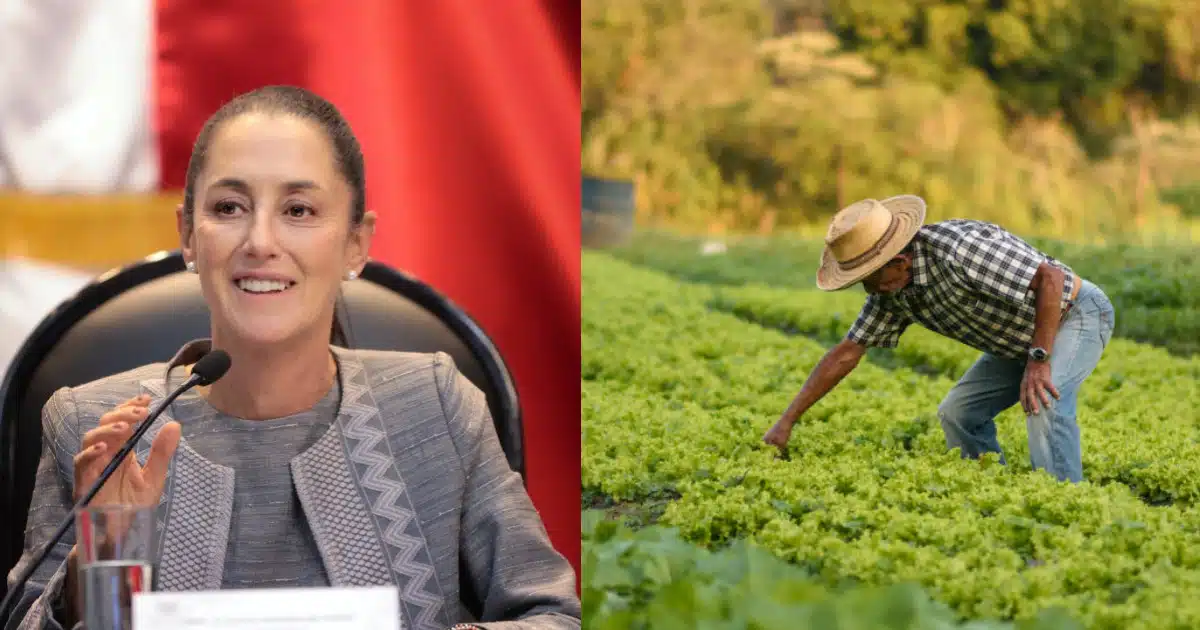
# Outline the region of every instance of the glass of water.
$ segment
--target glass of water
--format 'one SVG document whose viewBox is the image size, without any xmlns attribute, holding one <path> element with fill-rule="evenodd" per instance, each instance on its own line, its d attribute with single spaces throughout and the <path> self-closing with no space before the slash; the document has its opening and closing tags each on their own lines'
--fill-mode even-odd
<svg viewBox="0 0 1200 630">
<path fill-rule="evenodd" d="M 151 591 L 152 549 L 154 530 L 154 509 L 149 507 L 126 505 L 85 506 L 76 512 L 76 533 L 78 585 L 84 625 L 89 630 L 129 630 L 132 626 L 132 602 L 134 594 Z"/>
</svg>

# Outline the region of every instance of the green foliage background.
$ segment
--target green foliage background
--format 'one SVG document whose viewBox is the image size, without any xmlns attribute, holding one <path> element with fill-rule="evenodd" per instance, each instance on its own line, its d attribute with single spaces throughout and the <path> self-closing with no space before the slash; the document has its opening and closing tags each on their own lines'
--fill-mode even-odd
<svg viewBox="0 0 1200 630">
<path fill-rule="evenodd" d="M 587 174 L 635 179 L 640 223 L 697 229 L 761 230 L 815 224 L 854 199 L 912 192 L 930 201 L 930 220 L 960 216 L 996 221 L 1017 232 L 1112 237 L 1135 231 L 1180 232 L 1180 207 L 1195 202 L 1195 192 L 1160 195 L 1158 191 L 1188 185 L 1200 160 L 1200 136 L 1195 125 L 1161 120 L 1193 114 L 1200 70 L 1200 3 L 1189 0 L 912 0 L 881 2 L 874 0 L 615 0 L 583 3 L 582 168 Z"/>
</svg>

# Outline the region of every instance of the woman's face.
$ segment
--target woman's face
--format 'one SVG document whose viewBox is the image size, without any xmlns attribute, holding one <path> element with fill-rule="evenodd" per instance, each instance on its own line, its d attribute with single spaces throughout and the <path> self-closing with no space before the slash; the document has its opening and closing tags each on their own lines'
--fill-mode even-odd
<svg viewBox="0 0 1200 630">
<path fill-rule="evenodd" d="M 196 178 L 193 228 L 189 231 L 181 211 L 179 222 L 185 258 L 194 262 L 212 315 L 215 336 L 253 345 L 279 343 L 314 334 L 328 340 L 336 294 L 348 271 L 360 271 L 366 259 L 375 217 L 369 212 L 359 226 L 351 225 L 353 190 L 337 169 L 331 143 L 317 124 L 289 115 L 248 113 L 226 121 L 212 137 L 204 170 Z"/>
</svg>

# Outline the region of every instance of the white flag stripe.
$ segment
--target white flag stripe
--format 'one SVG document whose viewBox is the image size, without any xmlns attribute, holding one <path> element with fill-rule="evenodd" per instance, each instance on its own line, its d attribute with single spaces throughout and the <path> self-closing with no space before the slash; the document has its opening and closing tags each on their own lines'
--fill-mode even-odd
<svg viewBox="0 0 1200 630">
<path fill-rule="evenodd" d="M 158 189 L 159 165 L 156 139 L 153 133 L 154 0 L 6 0 L 0 3 L 0 187 L 42 193 L 146 192 Z"/>
<path fill-rule="evenodd" d="M 27 337 L 46 315 L 90 281 L 94 275 L 84 272 L 29 260 L 10 259 L 0 261 L 0 377 L 4 374 L 17 350 Z"/>
</svg>

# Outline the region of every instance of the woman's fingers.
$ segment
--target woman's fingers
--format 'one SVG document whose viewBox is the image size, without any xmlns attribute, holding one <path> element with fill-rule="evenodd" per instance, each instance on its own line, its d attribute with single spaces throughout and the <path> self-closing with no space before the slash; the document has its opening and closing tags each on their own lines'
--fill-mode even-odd
<svg viewBox="0 0 1200 630">
<path fill-rule="evenodd" d="M 181 428 L 178 422 L 170 422 L 162 427 L 152 443 L 151 450 L 146 462 L 144 469 L 145 476 L 148 482 L 156 486 L 161 486 L 165 481 L 170 462 L 180 441 L 181 433 Z"/>
<path fill-rule="evenodd" d="M 127 400 L 113 409 L 118 410 L 136 407 L 146 407 L 150 398 L 146 395 L 142 395 Z"/>
<path fill-rule="evenodd" d="M 148 414 L 149 395 L 142 395 L 126 401 L 101 417 L 98 426 L 84 433 L 81 443 L 81 450 L 75 457 L 75 465 L 78 472 L 90 474 L 105 467 L 131 436 L 138 425 L 145 420 Z M 126 456 L 126 462 L 134 461 L 132 452 Z"/>
<path fill-rule="evenodd" d="M 108 450 L 107 444 L 103 442 L 97 442 L 85 448 L 75 455 L 74 460 L 74 466 L 77 471 L 85 470 L 94 465 Z"/>
<path fill-rule="evenodd" d="M 150 399 L 148 395 L 142 395 L 126 401 L 101 417 L 99 423 L 100 426 L 122 421 L 128 422 L 133 421 L 140 416 L 140 418 L 145 418 L 148 413 L 148 407 Z"/>
<path fill-rule="evenodd" d="M 84 434 L 81 446 L 86 448 L 99 441 L 113 442 L 127 440 L 132 434 L 134 428 L 147 417 L 147 410 L 143 407 L 137 405 L 116 409 L 102 416 L 99 425 Z"/>
<path fill-rule="evenodd" d="M 125 409 L 117 409 L 104 416 L 102 424 L 88 431 L 83 435 L 80 454 L 82 461 L 77 457 L 76 464 L 77 470 L 85 472 L 95 465 L 106 466 L 132 435 L 136 424 L 146 415 L 138 412 L 139 407 L 133 406 Z M 134 456 L 131 451 L 126 457 L 126 462 L 132 461 Z"/>
<path fill-rule="evenodd" d="M 127 422 L 119 421 L 112 424 L 97 427 L 86 432 L 83 437 L 81 446 L 85 449 L 89 448 L 99 443 L 104 443 L 110 446 L 118 446 L 132 434 L 132 426 Z"/>
</svg>

